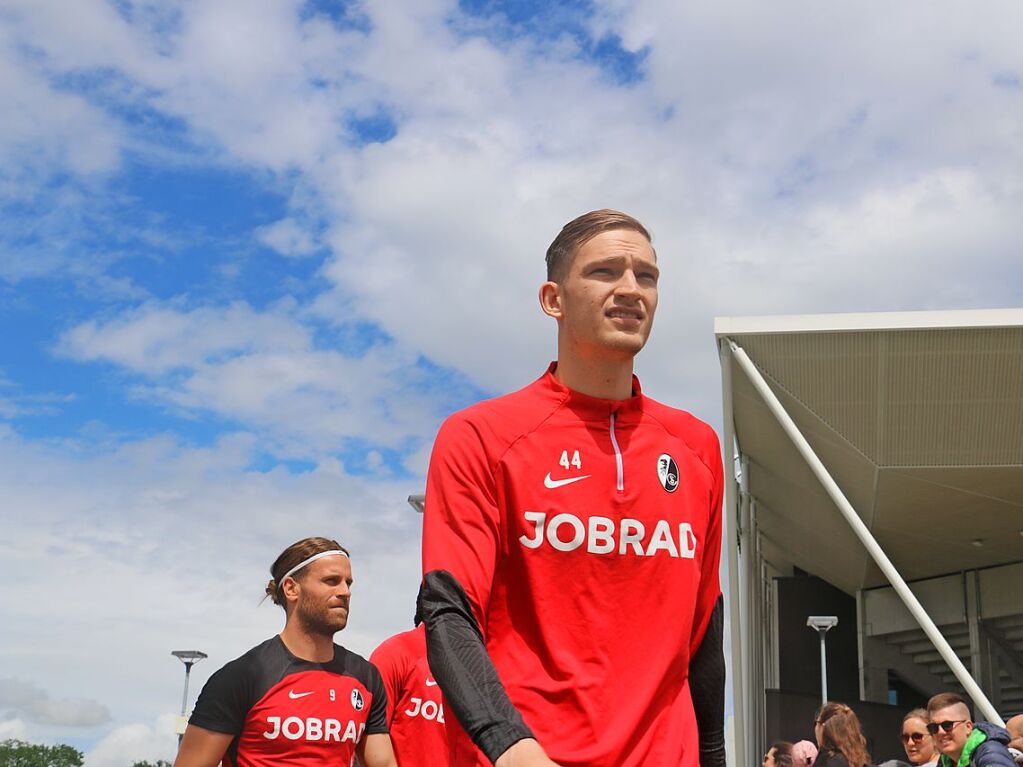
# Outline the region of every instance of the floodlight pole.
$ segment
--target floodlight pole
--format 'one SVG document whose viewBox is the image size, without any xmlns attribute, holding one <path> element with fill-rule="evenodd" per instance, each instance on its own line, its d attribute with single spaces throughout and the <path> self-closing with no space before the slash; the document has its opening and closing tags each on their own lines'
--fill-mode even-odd
<svg viewBox="0 0 1023 767">
<path fill-rule="evenodd" d="M 820 646 L 821 682 L 821 693 L 822 707 L 828 702 L 827 681 L 826 652 L 826 635 L 829 630 L 838 624 L 838 618 L 835 616 L 809 616 L 807 620 L 807 626 L 816 630 L 819 634 Z"/>
<path fill-rule="evenodd" d="M 872 558 L 957 679 L 988 721 L 1004 727 L 1003 719 L 946 640 L 855 510 L 743 348 L 729 338 L 728 343 L 734 358 L 807 464 L 821 483 L 856 536 Z"/>
<path fill-rule="evenodd" d="M 181 716 L 183 720 L 186 715 L 187 709 L 188 691 L 190 672 L 192 666 L 199 661 L 208 657 L 206 653 L 200 651 L 190 650 L 181 650 L 177 651 L 172 651 L 172 655 L 178 658 L 185 665 L 185 674 L 184 689 L 181 708 Z M 178 745 L 180 748 L 183 733 L 178 733 Z"/>
</svg>

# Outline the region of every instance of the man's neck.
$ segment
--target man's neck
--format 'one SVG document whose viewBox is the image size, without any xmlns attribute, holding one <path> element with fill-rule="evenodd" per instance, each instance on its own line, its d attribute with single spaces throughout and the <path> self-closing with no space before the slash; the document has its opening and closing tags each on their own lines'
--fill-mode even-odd
<svg viewBox="0 0 1023 767">
<path fill-rule="evenodd" d="M 281 640 L 292 655 L 305 660 L 322 663 L 331 661 L 334 657 L 334 650 L 333 637 L 307 631 L 294 620 L 290 620 L 280 634 Z"/>
<path fill-rule="evenodd" d="M 625 399 L 633 395 L 633 357 L 620 360 L 586 360 L 566 355 L 559 355 L 558 363 L 554 375 L 559 382 L 576 392 L 601 399 L 618 400 Z"/>
</svg>

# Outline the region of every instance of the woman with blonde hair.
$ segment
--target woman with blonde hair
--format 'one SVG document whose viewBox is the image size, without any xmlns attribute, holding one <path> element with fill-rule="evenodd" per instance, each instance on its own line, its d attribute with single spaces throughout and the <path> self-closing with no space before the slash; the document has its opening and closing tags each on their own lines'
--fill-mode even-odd
<svg viewBox="0 0 1023 767">
<path fill-rule="evenodd" d="M 850 707 L 842 703 L 828 702 L 819 709 L 815 717 L 815 736 L 820 750 L 813 767 L 869 767 L 870 758 L 858 718 Z"/>
<path fill-rule="evenodd" d="M 926 729 L 929 719 L 927 711 L 921 707 L 907 713 L 903 720 L 901 734 L 902 743 L 909 761 L 912 765 L 920 767 L 933 767 L 937 764 L 939 755 L 933 739 Z"/>
</svg>

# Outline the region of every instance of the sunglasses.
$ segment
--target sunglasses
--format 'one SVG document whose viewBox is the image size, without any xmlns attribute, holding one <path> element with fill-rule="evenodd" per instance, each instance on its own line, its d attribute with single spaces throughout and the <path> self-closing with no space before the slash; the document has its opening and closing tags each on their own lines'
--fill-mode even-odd
<svg viewBox="0 0 1023 767">
<path fill-rule="evenodd" d="M 927 729 L 930 734 L 933 735 L 938 734 L 939 728 L 946 733 L 950 733 L 956 725 L 963 723 L 970 720 L 947 720 L 939 723 L 932 722 L 927 724 Z"/>
<path fill-rule="evenodd" d="M 903 742 L 907 744 L 911 740 L 915 743 L 921 743 L 925 737 L 927 737 L 926 733 L 914 732 L 912 733 L 902 733 L 901 737 Z"/>
</svg>

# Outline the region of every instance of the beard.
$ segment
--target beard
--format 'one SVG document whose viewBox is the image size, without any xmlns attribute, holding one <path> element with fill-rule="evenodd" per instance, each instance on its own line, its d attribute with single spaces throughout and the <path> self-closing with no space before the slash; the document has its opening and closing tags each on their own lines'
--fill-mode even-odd
<svg viewBox="0 0 1023 767">
<path fill-rule="evenodd" d="M 349 603 L 344 604 L 345 610 L 340 610 L 323 604 L 315 605 L 306 600 L 302 600 L 297 606 L 295 616 L 309 633 L 332 637 L 337 632 L 345 628 L 347 621 Z"/>
</svg>

